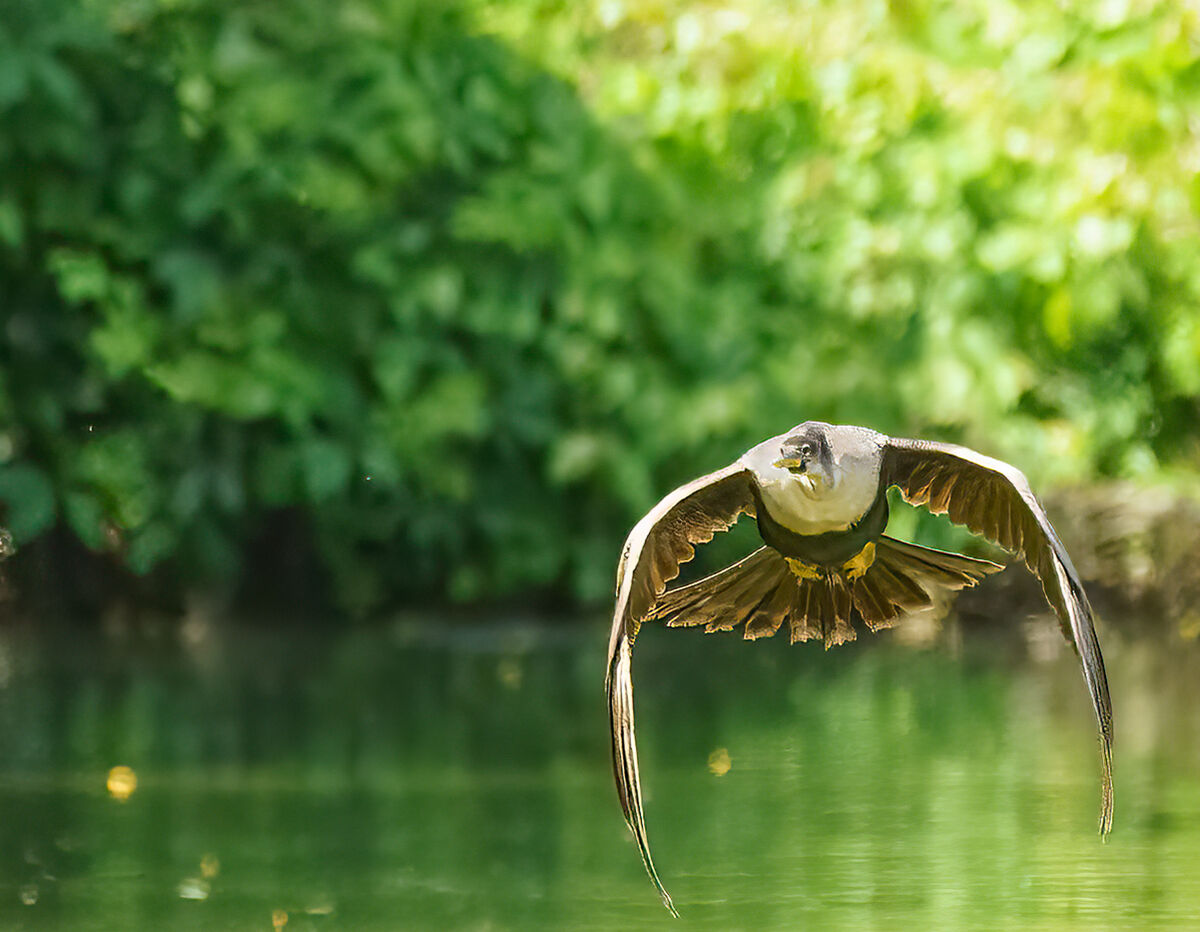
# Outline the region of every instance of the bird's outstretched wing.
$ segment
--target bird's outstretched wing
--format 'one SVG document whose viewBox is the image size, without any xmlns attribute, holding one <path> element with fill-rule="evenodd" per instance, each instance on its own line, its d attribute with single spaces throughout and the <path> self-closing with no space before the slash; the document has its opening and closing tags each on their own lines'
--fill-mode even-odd
<svg viewBox="0 0 1200 932">
<path fill-rule="evenodd" d="M 649 848 L 644 821 L 635 737 L 631 669 L 631 649 L 639 627 L 668 583 L 679 574 L 679 566 L 693 558 L 696 545 L 711 540 L 716 533 L 730 527 L 742 513 L 754 514 L 754 503 L 749 470 L 737 463 L 690 482 L 670 493 L 634 526 L 625 543 L 617 572 L 616 601 L 609 647 L 606 686 L 609 704 L 614 776 L 623 814 L 634 835 L 647 870 L 668 909 L 677 915 L 671 900 L 655 870 Z"/>
<path fill-rule="evenodd" d="M 1046 597 L 1058 616 L 1064 635 L 1078 652 L 1098 723 L 1103 769 L 1102 800 L 1099 827 L 1102 835 L 1111 830 L 1113 806 L 1111 755 L 1113 732 L 1111 703 L 1102 655 L 1094 628 L 1091 609 L 1078 574 L 1024 475 L 1014 467 L 961 446 L 890 437 L 885 445 L 881 480 L 898 487 L 904 499 L 938 514 L 948 514 L 950 520 L 984 536 L 1022 557 L 1029 569 L 1039 578 Z"/>
</svg>

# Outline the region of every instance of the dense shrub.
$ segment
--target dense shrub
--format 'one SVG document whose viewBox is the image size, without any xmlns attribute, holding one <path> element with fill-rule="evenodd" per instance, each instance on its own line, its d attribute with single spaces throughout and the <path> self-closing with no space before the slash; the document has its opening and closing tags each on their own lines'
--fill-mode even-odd
<svg viewBox="0 0 1200 932">
<path fill-rule="evenodd" d="M 673 483 L 725 462 L 755 440 L 811 416 L 964 440 L 1017 460 L 1040 480 L 1195 469 L 1200 362 L 1196 17 L 1168 4 L 1105 4 L 1089 17 L 1052 4 L 772 4 L 481 3 L 160 0 L 0 0 L 0 498 L 19 542 L 58 526 L 138 574 L 165 567 L 174 585 L 211 584 L 256 571 L 243 557 L 280 512 L 296 516 L 270 548 L 314 548 L 343 606 L 361 611 L 421 596 L 466 600 L 531 591 L 598 600 L 609 588 L 617 544 L 634 517 Z"/>
</svg>

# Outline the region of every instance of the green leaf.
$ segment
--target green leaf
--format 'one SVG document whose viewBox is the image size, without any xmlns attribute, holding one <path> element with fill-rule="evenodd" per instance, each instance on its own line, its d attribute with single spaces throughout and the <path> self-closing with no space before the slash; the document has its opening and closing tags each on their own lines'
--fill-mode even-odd
<svg viewBox="0 0 1200 932">
<path fill-rule="evenodd" d="M 104 510 L 95 495 L 84 492 L 75 491 L 66 493 L 63 502 L 63 510 L 68 524 L 82 543 L 90 549 L 98 551 L 104 548 L 106 542 Z"/>
<path fill-rule="evenodd" d="M 139 575 L 147 573 L 168 556 L 173 550 L 176 544 L 176 532 L 164 522 L 152 521 L 137 530 L 129 534 L 127 557 L 130 568 Z"/>
<path fill-rule="evenodd" d="M 56 513 L 54 488 L 50 479 L 43 471 L 27 463 L 20 462 L 0 466 L 0 504 L 5 505 L 6 525 L 19 545 L 49 529 L 54 522 Z"/>
<path fill-rule="evenodd" d="M 323 502 L 343 492 L 350 478 L 352 466 L 349 454 L 343 445 L 325 438 L 311 438 L 303 443 L 301 450 L 301 460 L 306 489 L 311 502 Z"/>
<path fill-rule="evenodd" d="M 68 302 L 98 301 L 108 293 L 110 278 L 109 272 L 103 260 L 95 254 L 67 249 L 58 249 L 51 252 L 48 261 L 49 268 L 56 280 L 61 294 Z"/>
</svg>

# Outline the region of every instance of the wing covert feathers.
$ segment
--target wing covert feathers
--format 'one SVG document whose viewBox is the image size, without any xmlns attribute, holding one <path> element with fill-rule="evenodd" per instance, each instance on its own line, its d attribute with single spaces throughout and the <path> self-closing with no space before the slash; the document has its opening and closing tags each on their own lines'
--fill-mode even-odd
<svg viewBox="0 0 1200 932">
<path fill-rule="evenodd" d="M 671 492 L 638 522 L 627 537 L 618 566 L 615 607 L 608 652 L 610 675 L 620 636 L 625 635 L 632 645 L 641 624 L 668 583 L 678 575 L 680 565 L 693 558 L 696 544 L 708 542 L 716 533 L 728 529 L 743 513 L 754 514 L 754 504 L 749 470 L 737 463 L 697 479 Z"/>
<path fill-rule="evenodd" d="M 1102 799 L 1099 827 L 1102 836 L 1111 830 L 1113 805 L 1111 750 L 1113 737 L 1112 710 L 1105 670 L 1090 605 L 1072 562 L 1024 475 L 1015 467 L 960 446 L 890 437 L 885 446 L 882 481 L 897 486 L 906 501 L 949 516 L 950 520 L 984 536 L 1020 556 L 1041 583 L 1046 599 L 1057 615 L 1064 635 L 1077 651 L 1097 719 L 1102 761 Z"/>
</svg>

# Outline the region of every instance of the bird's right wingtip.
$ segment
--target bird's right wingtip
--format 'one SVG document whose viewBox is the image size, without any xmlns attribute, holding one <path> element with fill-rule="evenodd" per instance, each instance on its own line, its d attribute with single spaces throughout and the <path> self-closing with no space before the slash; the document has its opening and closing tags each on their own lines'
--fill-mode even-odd
<svg viewBox="0 0 1200 932">
<path fill-rule="evenodd" d="M 630 640 L 622 636 L 618 641 L 610 668 L 608 688 L 614 771 L 618 794 L 624 816 L 634 837 L 649 877 L 661 897 L 666 908 L 678 919 L 679 914 L 657 872 L 652 859 L 644 820 L 634 725 L 633 694 L 630 666 L 631 662 Z"/>
<path fill-rule="evenodd" d="M 662 882 L 653 864 L 648 847 L 642 847 L 641 843 L 645 838 L 644 831 L 639 835 L 636 828 L 631 824 L 638 839 L 645 866 L 652 882 L 659 893 L 664 905 L 674 918 L 679 919 L 680 915 L 674 904 L 672 899 Z"/>
<path fill-rule="evenodd" d="M 1114 798 L 1112 771 L 1112 758 L 1111 745 L 1103 736 L 1101 742 L 1102 766 L 1102 794 L 1101 809 L 1098 828 L 1102 841 L 1106 841 L 1108 835 L 1111 831 L 1113 822 Z"/>
</svg>

